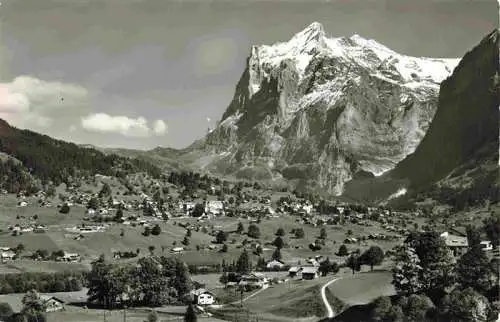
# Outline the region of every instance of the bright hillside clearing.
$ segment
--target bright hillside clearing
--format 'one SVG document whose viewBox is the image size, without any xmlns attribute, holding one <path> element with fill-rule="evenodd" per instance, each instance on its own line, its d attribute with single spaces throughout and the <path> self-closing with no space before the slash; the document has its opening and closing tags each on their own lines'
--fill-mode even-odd
<svg viewBox="0 0 500 322">
<path fill-rule="evenodd" d="M 390 296 L 395 294 L 395 290 L 392 284 L 391 285 L 392 276 L 391 272 L 385 271 L 375 271 L 371 272 L 364 272 L 351 275 L 346 274 L 343 278 L 329 285 L 328 287 L 334 295 L 349 306 L 353 305 L 366 304 L 380 296 Z"/>
</svg>

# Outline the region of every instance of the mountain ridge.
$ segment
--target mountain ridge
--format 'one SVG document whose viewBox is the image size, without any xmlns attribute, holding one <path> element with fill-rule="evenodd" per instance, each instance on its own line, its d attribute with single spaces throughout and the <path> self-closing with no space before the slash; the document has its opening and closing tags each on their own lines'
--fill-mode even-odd
<svg viewBox="0 0 500 322">
<path fill-rule="evenodd" d="M 461 199 L 467 199 L 456 182 L 467 185 L 471 193 L 494 197 L 492 192 L 498 177 L 499 134 L 498 130 L 500 98 L 499 83 L 499 32 L 497 28 L 482 39 L 479 44 L 465 54 L 452 75 L 441 84 L 438 108 L 429 129 L 414 153 L 410 154 L 392 170 L 379 178 L 351 182 L 347 184 L 347 194 L 356 198 L 369 198 L 382 200 L 397 189 L 404 189 L 414 195 L 421 193 L 429 195 L 431 190 L 442 198 L 447 199 L 446 194 L 452 195 L 462 193 Z"/>
</svg>

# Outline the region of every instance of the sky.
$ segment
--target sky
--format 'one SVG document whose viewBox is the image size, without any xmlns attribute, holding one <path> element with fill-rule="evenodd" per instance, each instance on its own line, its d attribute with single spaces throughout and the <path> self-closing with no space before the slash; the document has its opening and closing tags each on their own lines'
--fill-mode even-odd
<svg viewBox="0 0 500 322">
<path fill-rule="evenodd" d="M 105 147 L 123 147 L 137 149 L 149 149 L 159 146 L 181 148 L 204 136 L 209 127 L 214 127 L 231 100 L 252 45 L 286 41 L 314 21 L 322 23 L 328 36 L 339 37 L 356 34 L 373 39 L 400 53 L 415 56 L 459 58 L 478 43 L 482 37 L 498 26 L 498 9 L 496 0 L 266 0 L 202 0 L 196 1 L 142 0 L 0 0 L 0 117 L 20 128 L 26 128 L 68 141 Z"/>
</svg>

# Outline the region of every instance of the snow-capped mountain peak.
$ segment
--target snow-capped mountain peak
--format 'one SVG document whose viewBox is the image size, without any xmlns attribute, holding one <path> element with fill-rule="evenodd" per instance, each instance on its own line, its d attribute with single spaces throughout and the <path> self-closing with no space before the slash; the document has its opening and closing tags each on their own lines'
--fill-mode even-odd
<svg viewBox="0 0 500 322">
<path fill-rule="evenodd" d="M 414 150 L 422 138 L 435 111 L 440 82 L 451 74 L 459 60 L 449 59 L 419 58 L 400 54 L 371 39 L 366 39 L 357 34 L 348 37 L 328 38 L 321 23 L 314 22 L 286 41 L 273 44 L 253 46 L 246 68 L 238 85 L 232 102 L 225 112 L 217 128 L 207 136 L 207 141 L 218 153 L 230 151 L 225 161 L 236 167 L 252 164 L 269 167 L 268 171 L 277 171 L 290 178 L 303 176 L 319 181 L 320 185 L 337 194 L 342 192 L 343 186 L 356 172 L 363 171 L 377 175 L 389 170 Z"/>
<path fill-rule="evenodd" d="M 293 36 L 289 41 L 276 43 L 272 45 L 263 45 L 253 46 L 249 60 L 249 68 L 250 80 L 248 88 L 250 97 L 260 89 L 262 81 L 269 78 L 281 65 L 284 60 L 294 63 L 299 79 L 302 79 L 313 57 L 320 55 L 324 55 L 338 58 L 339 63 L 343 62 L 349 65 L 354 64 L 367 70 L 373 75 L 410 86 L 426 86 L 436 88 L 453 70 L 458 63 L 459 59 L 440 59 L 421 57 L 413 57 L 400 54 L 372 39 L 366 39 L 356 33 L 350 37 L 328 38 L 322 24 L 318 22 L 314 22 Z"/>
<path fill-rule="evenodd" d="M 325 38 L 326 36 L 323 25 L 318 22 L 314 22 L 300 32 L 293 36 L 291 40 L 287 44 L 291 47 L 302 49 L 303 51 L 307 51 L 307 48 L 312 48 L 316 46 L 320 46 L 324 45 Z"/>
</svg>

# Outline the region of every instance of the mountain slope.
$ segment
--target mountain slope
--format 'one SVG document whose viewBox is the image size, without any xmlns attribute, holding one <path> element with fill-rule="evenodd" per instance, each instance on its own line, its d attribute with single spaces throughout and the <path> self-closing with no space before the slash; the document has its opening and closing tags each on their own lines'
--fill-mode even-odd
<svg viewBox="0 0 500 322">
<path fill-rule="evenodd" d="M 0 166 L 0 174 L 5 182 L 18 177 L 27 177 L 22 173 L 26 173 L 40 180 L 44 183 L 50 181 L 58 184 L 65 181 L 69 176 L 101 174 L 117 176 L 133 172 L 146 172 L 157 178 L 161 173 L 159 168 L 143 160 L 122 157 L 115 155 L 106 155 L 96 149 L 81 147 L 75 144 L 59 140 L 27 130 L 22 130 L 11 126 L 0 118 L 0 152 L 19 161 L 23 167 L 13 167 L 13 163 L 6 163 Z M 24 179 L 22 185 L 10 185 L 4 188 L 13 192 L 31 187 L 33 184 Z"/>
<path fill-rule="evenodd" d="M 466 54 L 455 69 L 452 75 L 441 84 L 438 107 L 436 114 L 425 136 L 415 152 L 407 157 L 393 170 L 379 178 L 372 180 L 355 180 L 347 185 L 346 194 L 360 198 L 372 198 L 383 199 L 398 188 L 403 188 L 414 193 L 428 189 L 432 186 L 436 189 L 450 188 L 456 192 L 446 190 L 446 194 L 460 194 L 462 189 L 474 190 L 481 186 L 484 194 L 493 196 L 494 185 L 498 185 L 499 113 L 500 100 L 499 87 L 499 31 L 495 30 L 489 34 L 473 49 Z"/>
<path fill-rule="evenodd" d="M 189 148 L 190 154 L 203 152 L 206 156 L 196 165 L 206 170 L 254 179 L 287 179 L 302 187 L 314 186 L 338 195 L 343 191 L 344 183 L 357 176 L 374 176 L 391 169 L 415 149 L 426 131 L 435 111 L 440 82 L 450 74 L 458 61 L 451 59 L 418 58 L 401 55 L 372 40 L 367 40 L 357 35 L 347 38 L 327 38 L 321 24 L 313 23 L 288 41 L 270 46 L 253 46 L 244 72 L 236 87 L 234 96 L 217 127 L 202 140 Z"/>
</svg>

